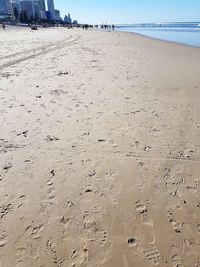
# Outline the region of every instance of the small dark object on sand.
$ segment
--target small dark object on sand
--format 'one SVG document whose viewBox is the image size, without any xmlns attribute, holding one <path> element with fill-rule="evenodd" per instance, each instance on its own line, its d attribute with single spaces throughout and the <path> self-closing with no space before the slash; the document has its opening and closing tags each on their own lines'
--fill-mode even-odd
<svg viewBox="0 0 200 267">
<path fill-rule="evenodd" d="M 55 176 L 55 171 L 53 170 L 50 172 L 52 176 Z"/>
<path fill-rule="evenodd" d="M 98 139 L 98 142 L 106 142 L 106 140 L 104 139 Z"/>
<path fill-rule="evenodd" d="M 32 25 L 31 28 L 31 30 L 38 30 L 37 26 L 36 25 Z"/>
<path fill-rule="evenodd" d="M 92 177 L 96 175 L 96 171 L 94 171 L 96 170 L 92 171 L 87 175 L 90 177 Z"/>
<path fill-rule="evenodd" d="M 62 72 L 62 71 L 58 73 L 58 76 L 67 75 L 70 73 L 66 72 Z"/>
<path fill-rule="evenodd" d="M 10 170 L 8 169 L 12 168 L 12 164 L 10 163 L 6 164 L 4 167 L 3 165 L 3 170 Z"/>
</svg>

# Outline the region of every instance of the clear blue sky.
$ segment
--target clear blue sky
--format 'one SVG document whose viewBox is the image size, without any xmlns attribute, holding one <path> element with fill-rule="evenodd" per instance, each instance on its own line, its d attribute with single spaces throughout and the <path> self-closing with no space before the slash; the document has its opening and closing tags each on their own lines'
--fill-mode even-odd
<svg viewBox="0 0 200 267">
<path fill-rule="evenodd" d="M 150 22 L 180 21 L 200 21 L 200 0 L 69 0 L 55 0 L 55 7 L 60 10 L 62 16 L 69 12 L 72 18 L 77 20 L 81 23 L 123 23 Z"/>
</svg>

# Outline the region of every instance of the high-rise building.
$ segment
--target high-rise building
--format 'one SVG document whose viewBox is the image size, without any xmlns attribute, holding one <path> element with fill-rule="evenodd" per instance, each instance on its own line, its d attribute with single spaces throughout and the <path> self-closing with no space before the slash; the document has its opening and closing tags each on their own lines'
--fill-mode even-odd
<svg viewBox="0 0 200 267">
<path fill-rule="evenodd" d="M 11 0 L 12 9 L 14 10 L 16 8 L 19 13 L 20 11 L 20 1 L 18 0 Z"/>
<path fill-rule="evenodd" d="M 32 0 L 33 4 L 33 14 L 34 18 L 40 18 L 40 11 L 39 0 Z"/>
<path fill-rule="evenodd" d="M 21 1 L 20 2 L 20 11 L 22 12 L 26 12 L 27 15 L 29 19 L 33 18 L 35 16 L 35 12 L 33 4 L 34 3 L 30 0 L 23 0 Z"/>
<path fill-rule="evenodd" d="M 12 15 L 12 9 L 10 0 L 0 0 L 0 15 Z"/>
<path fill-rule="evenodd" d="M 40 9 L 40 18 L 43 19 L 47 19 L 46 12 L 47 11 L 41 11 Z"/>
<path fill-rule="evenodd" d="M 49 11 L 44 12 L 47 14 L 45 14 L 47 19 L 50 20 L 51 20 L 51 12 Z"/>
<path fill-rule="evenodd" d="M 65 14 L 64 20 L 66 23 L 71 24 L 72 22 L 72 18 L 71 20 L 70 14 L 66 15 Z"/>
<path fill-rule="evenodd" d="M 48 11 L 50 12 L 51 16 L 51 20 L 54 20 L 55 18 L 55 11 L 54 4 L 54 0 L 47 0 Z"/>
<path fill-rule="evenodd" d="M 60 21 L 62 20 L 60 15 L 60 11 L 56 9 L 55 10 L 55 20 Z"/>
<path fill-rule="evenodd" d="M 38 2 L 40 10 L 42 11 L 46 11 L 45 1 L 43 0 L 39 0 Z"/>
<path fill-rule="evenodd" d="M 45 1 L 43 0 L 29 0 L 33 2 L 34 18 L 39 19 L 46 19 L 46 12 Z"/>
</svg>

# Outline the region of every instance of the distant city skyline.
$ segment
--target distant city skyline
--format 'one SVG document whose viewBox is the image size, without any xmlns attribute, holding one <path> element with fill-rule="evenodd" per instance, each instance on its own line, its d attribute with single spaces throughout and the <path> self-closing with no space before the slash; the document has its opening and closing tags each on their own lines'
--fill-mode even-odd
<svg viewBox="0 0 200 267">
<path fill-rule="evenodd" d="M 116 0 L 94 0 L 79 0 L 73 1 L 59 0 L 55 0 L 55 4 L 58 9 L 60 9 L 62 16 L 67 13 L 72 13 L 80 22 L 87 23 L 115 23 L 119 24 L 126 23 L 153 22 L 176 21 L 200 21 L 200 1 L 194 0 L 122 0 L 124 1 Z"/>
<path fill-rule="evenodd" d="M 70 1 L 62 0 L 0 0 L 0 15 L 10 13 L 11 7 L 10 2 L 12 2 L 12 10 L 17 8 L 19 12 L 26 11 L 28 17 L 38 17 L 42 19 L 48 18 L 47 19 L 59 21 L 63 18 L 66 23 L 72 22 L 71 17 L 65 14 L 71 14 L 79 23 L 98 24 L 121 24 L 144 23 L 180 22 L 185 22 L 200 21 L 200 1 L 194 0 L 126 0 L 120 1 L 108 0 L 83 0 Z"/>
<path fill-rule="evenodd" d="M 54 0 L 0 0 L 0 19 L 11 19 L 18 22 L 22 23 L 41 22 L 48 22 L 59 23 L 72 24 L 70 23 L 76 24 L 78 23 L 76 19 L 72 20 L 71 16 L 69 12 L 64 14 L 62 19 L 60 10 L 56 8 L 56 4 Z"/>
</svg>

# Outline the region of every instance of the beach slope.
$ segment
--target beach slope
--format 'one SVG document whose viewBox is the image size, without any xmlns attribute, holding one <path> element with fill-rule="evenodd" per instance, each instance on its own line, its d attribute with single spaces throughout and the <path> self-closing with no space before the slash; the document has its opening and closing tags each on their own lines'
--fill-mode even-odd
<svg viewBox="0 0 200 267">
<path fill-rule="evenodd" d="M 57 267 L 79 266 L 96 267 L 149 267 L 153 266 L 166 267 L 200 267 L 200 261 L 200 133 L 200 49 L 152 39 L 134 34 L 115 32 L 69 30 L 60 28 L 32 31 L 25 29 L 7 28 L 5 32 L 1 31 L 0 52 L 0 267 Z"/>
</svg>

